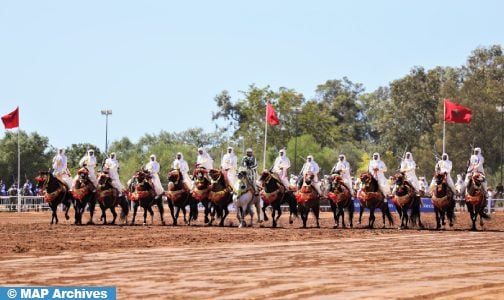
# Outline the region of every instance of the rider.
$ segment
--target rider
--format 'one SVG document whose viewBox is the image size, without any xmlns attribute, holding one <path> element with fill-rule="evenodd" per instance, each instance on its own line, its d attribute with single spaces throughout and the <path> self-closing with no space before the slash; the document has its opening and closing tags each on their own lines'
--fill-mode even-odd
<svg viewBox="0 0 504 300">
<path fill-rule="evenodd" d="M 234 187 L 237 181 L 237 158 L 234 152 L 232 147 L 228 147 L 227 150 L 227 154 L 223 155 L 221 163 L 221 168 L 224 170 L 227 175 L 228 182 L 231 187 Z"/>
<path fill-rule="evenodd" d="M 465 186 L 466 188 L 474 172 L 478 172 L 484 176 L 485 174 L 483 166 L 484 162 L 484 158 L 481 153 L 481 148 L 477 147 L 476 146 L 473 153 L 470 158 L 469 164 L 466 175 L 465 182 Z M 484 194 L 486 194 L 487 184 L 485 179 L 482 184 Z"/>
<path fill-rule="evenodd" d="M 67 167 L 67 158 L 64 153 L 64 149 L 60 148 L 58 151 L 57 155 L 53 158 L 53 175 L 61 181 L 65 183 L 67 186 L 70 191 L 71 189 L 73 184 L 70 173 Z"/>
<path fill-rule="evenodd" d="M 418 192 L 420 187 L 419 188 L 419 183 L 415 172 L 416 166 L 416 164 L 410 152 L 406 152 L 405 158 L 401 161 L 400 171 L 405 173 L 406 179 L 411 185 L 412 185 L 415 190 L 415 192 Z"/>
<path fill-rule="evenodd" d="M 111 153 L 109 158 L 106 159 L 104 166 L 104 171 L 107 172 L 112 182 L 112 186 L 118 190 L 118 196 L 122 196 L 123 186 L 120 181 L 119 174 L 119 170 L 120 168 L 119 163 L 116 157 L 116 153 Z"/>
<path fill-rule="evenodd" d="M 281 149 L 279 152 L 279 156 L 275 159 L 274 165 L 272 170 L 279 178 L 281 182 L 285 187 L 287 190 L 289 186 L 288 177 L 288 170 L 290 167 L 290 161 L 286 155 L 285 154 L 285 149 Z"/>
<path fill-rule="evenodd" d="M 161 184 L 160 179 L 158 174 L 160 170 L 160 165 L 157 161 L 156 155 L 152 154 L 150 157 L 150 161 L 145 165 L 145 169 L 150 173 L 156 194 L 158 196 L 163 194 L 164 190 Z"/>
<path fill-rule="evenodd" d="M 201 148 L 198 148 L 198 152 L 196 164 L 198 166 L 204 167 L 208 171 L 212 169 L 213 169 L 213 160 L 211 156 L 207 153 L 203 147 L 199 147 Z"/>
<path fill-rule="evenodd" d="M 380 191 L 384 194 L 385 197 L 387 197 L 391 194 L 390 186 L 387 179 L 384 174 L 387 170 L 387 168 L 385 164 L 380 158 L 380 154 L 375 152 L 376 153 L 373 153 L 372 159 L 369 163 L 368 168 L 368 170 L 377 181 L 378 182 Z"/>
<path fill-rule="evenodd" d="M 32 195 L 33 193 L 32 187 L 32 183 L 31 183 L 30 179 L 26 179 L 26 181 L 23 187 L 23 191 L 26 190 L 28 191 L 29 195 Z"/>
<path fill-rule="evenodd" d="M 183 180 L 186 184 L 189 189 L 192 189 L 192 183 L 191 179 L 189 175 L 189 168 L 188 163 L 184 160 L 182 152 L 178 152 L 175 159 L 172 164 L 172 168 L 175 169 L 179 170 L 182 175 Z"/>
<path fill-rule="evenodd" d="M 338 161 L 333 168 L 331 172 L 332 173 L 339 173 L 342 177 L 343 178 L 343 182 L 350 192 L 352 193 L 352 180 L 350 174 L 350 170 L 351 170 L 349 162 L 346 159 L 345 155 L 341 154 L 340 153 L 338 160 Z"/>
<path fill-rule="evenodd" d="M 0 179 L 0 196 L 6 196 L 7 194 L 6 190 L 6 186 L 2 179 Z"/>
<path fill-rule="evenodd" d="M 455 187 L 452 178 L 451 179 L 452 162 L 453 161 L 449 160 L 449 157 L 447 153 L 443 153 L 442 155 L 442 159 L 437 162 L 435 169 L 436 172 L 442 173 L 446 173 L 446 179 L 447 183 L 453 194 L 453 195 L 457 194 L 455 192 Z M 436 184 L 435 180 L 435 176 L 432 180 L 430 187 L 430 189 L 432 192 Z"/>
<path fill-rule="evenodd" d="M 249 149 L 246 149 L 246 156 L 243 157 L 241 161 L 241 165 L 246 168 L 248 177 L 250 182 L 252 185 L 256 194 L 258 193 L 258 191 L 255 183 L 256 179 L 256 175 L 257 163 L 255 156 L 253 155 L 253 151 L 251 148 L 247 148 Z"/>
<path fill-rule="evenodd" d="M 311 183 L 311 185 L 315 188 L 319 195 L 323 195 L 320 189 L 320 184 L 318 178 L 318 173 L 320 169 L 318 165 L 314 160 L 312 155 L 308 155 L 307 158 L 306 162 L 303 166 L 301 172 L 303 176 L 303 180 L 298 181 L 298 190 L 300 189 L 304 181 L 304 179 L 307 173 L 310 172 L 314 175 L 314 177 Z"/>
<path fill-rule="evenodd" d="M 91 181 L 95 188 L 97 187 L 97 179 L 95 173 L 95 168 L 97 163 L 96 161 L 96 157 L 93 149 L 89 149 L 86 155 L 82 157 L 79 163 L 80 168 L 81 167 L 85 167 L 88 171 L 88 177 L 90 181 Z"/>
</svg>

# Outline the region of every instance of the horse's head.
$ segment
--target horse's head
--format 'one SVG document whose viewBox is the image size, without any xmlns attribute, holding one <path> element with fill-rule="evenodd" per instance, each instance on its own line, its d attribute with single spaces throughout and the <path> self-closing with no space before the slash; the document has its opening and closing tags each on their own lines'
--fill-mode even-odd
<svg viewBox="0 0 504 300">
<path fill-rule="evenodd" d="M 87 168 L 83 167 L 77 171 L 78 179 L 79 181 L 84 182 L 88 180 L 89 178 L 89 172 Z"/>
<path fill-rule="evenodd" d="M 205 167 L 198 166 L 198 167 L 194 169 L 193 175 L 196 180 L 199 181 L 203 181 L 205 177 L 205 176 L 208 172 Z"/>
<path fill-rule="evenodd" d="M 209 171 L 209 175 L 213 182 L 214 181 L 218 181 L 220 180 L 222 176 L 222 172 L 220 170 L 216 169 L 212 169 Z"/>
<path fill-rule="evenodd" d="M 237 175 L 239 187 L 239 189 L 244 190 L 246 189 L 248 184 L 247 173 L 246 171 L 240 171 Z"/>
<path fill-rule="evenodd" d="M 393 176 L 393 180 L 396 185 L 400 186 L 404 185 L 406 179 L 405 177 L 405 173 L 403 172 L 398 172 Z"/>
<path fill-rule="evenodd" d="M 472 181 L 476 187 L 480 187 L 483 183 L 485 181 L 485 177 L 482 173 L 476 172 L 474 172 L 471 177 Z"/>
<path fill-rule="evenodd" d="M 37 177 L 35 177 L 36 185 L 36 187 L 42 190 L 46 188 L 52 176 L 51 172 L 45 171 L 41 171 Z"/>
<path fill-rule="evenodd" d="M 434 175 L 434 181 L 438 186 L 443 184 L 445 181 L 447 175 L 446 172 L 435 172 Z"/>
<path fill-rule="evenodd" d="M 260 181 L 264 181 L 268 179 L 271 175 L 271 173 L 267 170 L 263 170 L 261 173 L 260 177 L 259 178 Z"/>
<path fill-rule="evenodd" d="M 173 183 L 176 184 L 180 181 L 181 175 L 180 170 L 176 169 L 172 169 L 168 174 L 168 181 Z"/>
<path fill-rule="evenodd" d="M 108 173 L 106 172 L 104 172 L 100 174 L 98 178 L 98 185 L 102 188 L 100 189 L 105 189 L 105 188 L 108 184 L 111 188 L 111 179 Z"/>
<path fill-rule="evenodd" d="M 362 184 L 367 186 L 371 183 L 372 179 L 372 175 L 369 173 L 364 173 L 359 176 L 361 177 L 359 177 Z"/>
<path fill-rule="evenodd" d="M 312 172 L 308 171 L 304 176 L 304 182 L 308 185 L 310 185 L 313 181 L 315 176 Z"/>
</svg>

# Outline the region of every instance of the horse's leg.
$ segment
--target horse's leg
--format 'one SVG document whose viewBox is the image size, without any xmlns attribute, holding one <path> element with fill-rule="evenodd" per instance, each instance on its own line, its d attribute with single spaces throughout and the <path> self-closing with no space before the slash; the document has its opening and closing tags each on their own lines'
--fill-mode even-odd
<svg viewBox="0 0 504 300">
<path fill-rule="evenodd" d="M 50 224 L 53 225 L 56 220 L 56 225 L 57 223 L 57 215 L 56 213 L 57 209 L 57 205 L 55 205 L 52 203 L 51 202 L 50 207 L 52 211 L 51 221 Z"/>
<path fill-rule="evenodd" d="M 158 208 L 158 211 L 160 215 L 161 223 L 163 226 L 166 225 L 164 219 L 164 213 L 163 198 L 160 196 L 159 196 L 156 203 Z"/>
<path fill-rule="evenodd" d="M 361 224 L 362 216 L 365 208 L 364 207 L 361 202 L 360 204 L 360 208 L 359 217 L 358 224 Z"/>
<path fill-rule="evenodd" d="M 183 214 L 184 222 L 186 225 L 190 225 L 190 224 L 186 217 L 186 210 L 185 205 L 182 205 L 181 209 Z M 190 220 L 190 217 L 189 218 Z"/>
<path fill-rule="evenodd" d="M 348 207 L 348 212 L 350 223 L 350 228 L 353 228 L 353 220 L 354 208 L 355 210 L 353 199 L 350 199 L 350 203 Z"/>
<path fill-rule="evenodd" d="M 117 214 L 115 210 L 115 205 L 112 205 L 110 209 L 113 216 L 112 223 L 111 221 L 110 225 L 115 225 L 115 222 L 117 218 Z"/>
<path fill-rule="evenodd" d="M 86 223 L 89 225 L 94 225 L 93 219 L 94 215 L 94 213 L 96 205 L 96 200 L 94 195 L 93 194 L 91 198 L 88 202 L 88 206 L 90 215 L 90 218 L 88 222 Z"/>
<path fill-rule="evenodd" d="M 147 210 L 151 218 L 151 224 L 155 224 L 153 222 L 154 216 L 154 212 L 152 208 L 152 205 L 149 205 L 147 208 Z"/>
<path fill-rule="evenodd" d="M 244 215 L 243 208 L 244 207 L 240 206 L 237 209 L 237 216 L 239 223 L 239 224 L 238 228 L 242 228 L 243 227 L 243 223 L 242 219 Z"/>
<path fill-rule="evenodd" d="M 224 223 L 226 218 L 229 213 L 229 211 L 226 204 L 224 207 L 219 207 L 219 208 L 221 219 L 219 226 L 222 227 L 224 226 Z"/>
<path fill-rule="evenodd" d="M 313 212 L 315 216 L 316 220 L 316 224 L 317 228 L 320 228 L 319 219 L 320 208 L 318 204 L 316 204 L 312 209 Z M 344 220 L 343 222 L 343 228 L 344 226 Z"/>
<path fill-rule="evenodd" d="M 106 223 L 106 208 L 105 204 L 101 204 L 100 202 L 100 206 L 102 213 L 100 217 L 100 221 L 102 221 L 102 225 L 105 225 Z"/>
<path fill-rule="evenodd" d="M 439 230 L 441 227 L 441 223 L 440 218 L 441 212 L 435 205 L 434 207 L 436 222 L 436 230 Z"/>
<path fill-rule="evenodd" d="M 476 220 L 475 205 L 468 203 L 466 203 L 467 208 L 470 213 L 470 217 L 472 222 L 472 226 L 471 229 L 472 231 L 476 231 L 477 230 L 476 225 Z"/>
<path fill-rule="evenodd" d="M 257 214 L 257 219 L 258 223 L 262 223 L 263 222 L 263 218 L 261 216 L 261 203 L 259 196 L 254 196 L 255 198 L 255 206 Z"/>
<path fill-rule="evenodd" d="M 202 203 L 204 207 L 204 223 L 207 224 L 208 224 L 210 220 L 209 219 L 210 208 L 210 204 L 208 200 L 203 200 Z"/>
<path fill-rule="evenodd" d="M 74 225 L 79 225 L 79 221 L 80 207 L 81 205 L 79 201 L 76 201 L 76 203 L 74 209 Z"/>
<path fill-rule="evenodd" d="M 338 214 L 337 207 L 332 201 L 328 201 L 330 202 L 331 209 L 333 213 L 334 223 L 333 228 L 338 228 L 339 226 L 339 218 Z"/>
<path fill-rule="evenodd" d="M 263 205 L 262 209 L 263 213 L 263 218 L 265 222 L 266 220 L 266 223 L 269 219 L 266 212 L 266 209 L 268 205 Z"/>
<path fill-rule="evenodd" d="M 370 208 L 370 211 L 369 222 L 368 226 L 371 230 L 374 226 L 374 223 L 375 219 L 374 210 L 375 210 L 374 208 Z"/>
<path fill-rule="evenodd" d="M 300 210 L 301 211 L 301 215 L 303 223 L 303 228 L 306 228 L 307 226 L 307 222 L 309 210 L 307 209 L 305 205 L 303 205 Z"/>
<path fill-rule="evenodd" d="M 133 204 L 133 215 L 131 225 L 135 225 L 135 219 L 137 214 L 138 206 L 139 208 L 139 204 L 138 202 L 140 201 L 134 201 Z"/>
<path fill-rule="evenodd" d="M 210 203 L 210 220 L 208 224 L 209 226 L 213 226 L 212 225 L 215 219 L 216 209 L 216 207 L 214 203 L 212 203 L 214 202 Z"/>
<path fill-rule="evenodd" d="M 277 227 L 276 216 L 275 218 L 276 214 L 276 210 L 277 206 L 276 203 L 274 204 L 272 204 L 272 210 L 271 208 L 272 214 L 272 224 L 273 228 L 276 228 Z"/>
<path fill-rule="evenodd" d="M 276 222 L 275 222 L 277 225 L 278 227 L 279 220 L 282 214 L 281 204 L 279 202 L 277 207 L 278 213 L 276 218 Z"/>
</svg>

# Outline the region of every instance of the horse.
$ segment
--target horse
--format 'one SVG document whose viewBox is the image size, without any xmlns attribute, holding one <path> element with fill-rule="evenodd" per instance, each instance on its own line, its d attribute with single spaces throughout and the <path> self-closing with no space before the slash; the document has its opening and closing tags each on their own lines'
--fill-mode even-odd
<svg viewBox="0 0 504 300">
<path fill-rule="evenodd" d="M 382 228 L 385 228 L 386 224 L 386 217 L 388 220 L 390 225 L 393 225 L 393 219 L 390 213 L 389 207 L 387 202 L 385 202 L 385 197 L 379 188 L 377 180 L 368 172 L 360 175 L 361 187 L 358 197 L 360 204 L 359 224 L 361 223 L 362 215 L 365 208 L 369 208 L 370 212 L 368 228 L 374 228 L 375 217 L 374 213 L 375 209 L 379 208 L 382 212 L 383 224 Z"/>
<path fill-rule="evenodd" d="M 168 199 L 168 203 L 173 221 L 173 225 L 176 226 L 180 210 L 182 210 L 183 214 L 184 221 L 186 225 L 190 225 L 191 220 L 197 220 L 197 202 L 192 200 L 190 191 L 183 179 L 182 173 L 177 169 L 172 169 L 168 174 L 168 191 L 165 193 Z M 190 209 L 189 220 L 187 220 L 186 215 L 186 206 L 190 204 Z"/>
<path fill-rule="evenodd" d="M 471 217 L 472 225 L 471 230 L 477 230 L 476 225 L 476 221 L 479 214 L 480 217 L 480 226 L 484 225 L 483 219 L 491 219 L 484 211 L 487 201 L 485 193 L 482 185 L 485 180 L 484 175 L 478 172 L 474 172 L 470 177 L 470 180 L 466 188 L 465 195 L 466 205 Z"/>
<path fill-rule="evenodd" d="M 133 202 L 133 215 L 131 225 L 135 225 L 135 221 L 138 208 L 140 205 L 144 211 L 144 216 L 143 225 L 147 225 L 147 212 L 149 212 L 151 219 L 151 223 L 153 223 L 154 211 L 153 213 L 152 206 L 157 205 L 162 225 L 165 225 L 164 216 L 164 209 L 162 195 L 157 196 L 154 187 L 149 171 L 143 170 L 139 170 L 134 175 L 128 186 L 128 199 Z"/>
<path fill-rule="evenodd" d="M 307 172 L 303 177 L 303 182 L 300 190 L 297 191 L 295 195 L 298 205 L 298 210 L 301 216 L 303 223 L 303 228 L 307 228 L 306 224 L 310 210 L 312 211 L 316 219 L 316 227 L 320 228 L 319 220 L 320 208 L 320 196 L 316 190 L 312 185 L 314 178 L 314 174 L 311 172 Z"/>
<path fill-rule="evenodd" d="M 204 209 L 204 223 L 207 224 L 210 222 L 208 217 L 210 212 L 210 201 L 208 197 L 209 196 L 210 188 L 211 183 L 209 178 L 207 176 L 208 171 L 203 167 L 197 165 L 193 173 L 194 180 L 194 184 L 191 193 L 191 197 L 195 204 L 196 208 L 193 214 L 196 220 L 197 219 L 198 211 L 197 206 L 197 202 L 199 202 L 203 205 Z"/>
<path fill-rule="evenodd" d="M 340 174 L 337 173 L 332 175 L 329 179 L 327 196 L 333 213 L 335 224 L 333 228 L 339 228 L 339 219 L 341 216 L 342 222 L 342 226 L 346 227 L 344 216 L 344 209 L 346 208 L 348 212 L 348 216 L 350 221 L 350 228 L 353 228 L 353 214 L 355 209 L 351 190 L 345 184 L 343 178 Z"/>
<path fill-rule="evenodd" d="M 60 203 L 64 205 L 65 209 L 65 219 L 69 221 L 69 217 L 68 213 L 73 200 L 71 193 L 69 192 L 66 184 L 55 177 L 54 177 L 52 173 L 47 171 L 41 171 L 35 179 L 37 183 L 37 187 L 42 191 L 44 197 L 44 201 L 48 204 L 52 211 L 52 215 L 50 224 L 58 223 L 59 222 L 56 211 L 57 211 L 57 207 Z"/>
<path fill-rule="evenodd" d="M 447 176 L 446 172 L 436 172 L 434 175 L 434 180 L 435 186 L 432 191 L 432 201 L 434 208 L 436 219 L 436 229 L 441 229 L 441 225 L 445 226 L 445 214 L 449 221 L 449 226 L 452 227 L 455 219 L 455 202 L 454 195 L 452 191 L 449 187 L 447 183 L 446 176 Z"/>
<path fill-rule="evenodd" d="M 84 167 L 79 169 L 77 173 L 77 177 L 74 183 L 73 188 L 71 192 L 73 197 L 75 201 L 74 208 L 75 206 L 75 225 L 82 225 L 82 216 L 84 213 L 87 204 L 89 205 L 90 219 L 87 224 L 93 224 L 93 219 L 94 211 L 96 203 L 96 197 L 95 188 L 93 184 L 89 178 L 89 171 Z"/>
<path fill-rule="evenodd" d="M 210 222 L 207 224 L 211 226 L 215 218 L 216 213 L 217 217 L 221 219 L 219 225 L 220 226 L 224 226 L 225 219 L 229 213 L 228 205 L 232 203 L 232 189 L 229 184 L 222 171 L 215 169 L 209 170 L 209 175 L 211 179 L 211 188 L 209 193 L 210 207 Z"/>
<path fill-rule="evenodd" d="M 271 206 L 272 210 L 272 223 L 273 229 L 277 227 L 278 220 L 282 214 L 281 205 L 285 202 L 289 203 L 290 212 L 289 223 L 293 224 L 293 215 L 298 216 L 297 202 L 292 191 L 287 190 L 281 182 L 277 175 L 268 170 L 264 170 L 261 174 L 259 180 L 262 184 L 260 195 L 263 201 L 263 207 L 262 209 L 264 217 L 264 221 L 268 221 L 268 217 L 266 211 L 267 206 Z M 276 213 L 279 216 L 275 217 Z"/>
<path fill-rule="evenodd" d="M 251 217 L 250 226 L 254 225 L 253 224 L 254 211 L 252 206 L 255 206 L 258 217 L 258 222 L 261 223 L 262 221 L 260 217 L 261 210 L 260 203 L 260 199 L 258 195 L 256 195 L 255 190 L 253 184 L 250 180 L 249 176 L 247 175 L 247 171 L 243 170 L 237 174 L 237 182 L 233 197 L 237 212 L 237 217 L 240 223 L 239 228 L 246 227 L 245 217 L 248 213 Z"/>
<path fill-rule="evenodd" d="M 112 180 L 107 173 L 101 173 L 98 178 L 98 182 L 96 192 L 98 201 L 102 212 L 100 220 L 103 221 L 103 225 L 107 224 L 106 217 L 106 210 L 109 209 L 113 216 L 113 221 L 109 224 L 115 224 L 117 213 L 115 212 L 115 208 L 118 204 L 122 209 L 120 219 L 123 220 L 124 218 L 126 226 L 128 224 L 127 220 L 127 216 L 129 211 L 129 206 L 125 196 L 119 196 L 119 193 L 116 188 L 114 188 L 112 184 Z"/>
<path fill-rule="evenodd" d="M 408 229 L 408 223 L 410 220 L 413 226 L 417 224 L 420 228 L 424 228 L 420 218 L 420 212 L 421 198 L 417 195 L 415 190 L 411 183 L 406 180 L 405 172 L 400 172 L 395 174 L 393 178 L 395 186 L 392 200 L 393 200 L 395 206 L 400 218 L 401 222 L 399 229 Z M 411 210 L 411 214 L 412 215 L 408 216 L 408 211 Z"/>
</svg>

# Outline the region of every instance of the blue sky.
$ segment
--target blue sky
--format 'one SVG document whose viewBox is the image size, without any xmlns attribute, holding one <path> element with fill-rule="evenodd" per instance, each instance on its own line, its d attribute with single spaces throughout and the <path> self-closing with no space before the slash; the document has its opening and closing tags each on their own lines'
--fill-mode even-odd
<svg viewBox="0 0 504 300">
<path fill-rule="evenodd" d="M 29 132 L 36 131 L 48 137 L 54 147 L 66 147 L 73 143 L 90 142 L 104 149 L 105 121 L 99 110 L 109 108 L 114 111 L 109 120 L 109 141 L 126 136 L 135 141 L 145 133 L 157 133 L 162 130 L 177 132 L 193 127 L 201 127 L 212 132 L 211 112 L 217 110 L 212 98 L 222 90 L 229 90 L 234 99 L 251 84 L 293 88 L 311 99 L 317 84 L 347 76 L 353 81 L 363 83 L 367 91 L 371 91 L 407 74 L 413 66 L 461 66 L 476 47 L 504 43 L 504 1 L 427 1 L 0 1 L 0 114 L 8 113 L 19 104 L 21 112 L 21 128 Z"/>
</svg>

